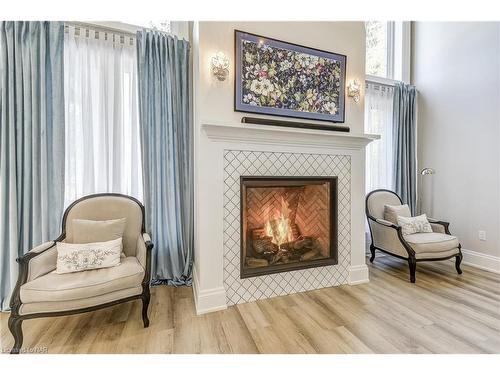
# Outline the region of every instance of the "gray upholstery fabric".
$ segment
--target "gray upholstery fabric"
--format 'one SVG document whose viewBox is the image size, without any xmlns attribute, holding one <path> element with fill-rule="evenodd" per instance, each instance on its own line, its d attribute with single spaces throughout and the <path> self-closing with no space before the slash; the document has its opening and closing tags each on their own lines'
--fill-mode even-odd
<svg viewBox="0 0 500 375">
<path fill-rule="evenodd" d="M 123 238 L 123 250 L 126 256 L 136 256 L 137 239 L 140 237 L 142 228 L 142 212 L 140 206 L 135 202 L 125 197 L 113 196 L 99 196 L 81 201 L 71 208 L 66 219 L 66 241 L 73 244 L 73 227 L 72 222 L 74 219 L 97 220 L 111 220 L 125 218 L 126 222 Z"/>
<path fill-rule="evenodd" d="M 368 210 L 369 214 L 377 218 L 384 219 L 384 206 L 387 205 L 394 205 L 394 206 L 402 204 L 398 197 L 395 193 L 386 191 L 380 191 L 371 194 L 368 198 L 367 205 Z"/>
<path fill-rule="evenodd" d="M 124 289 L 133 288 L 141 285 L 144 275 L 144 270 L 138 261 L 136 257 L 128 257 L 122 259 L 121 264 L 113 267 L 62 274 L 51 272 L 43 276 L 37 278 L 21 286 L 20 296 L 23 303 L 46 302 L 66 301 L 82 299 L 86 299 Z"/>
<path fill-rule="evenodd" d="M 120 218 L 122 219 L 97 221 L 92 220 L 76 219 L 72 220 L 73 238 L 74 243 L 80 244 L 111 241 L 123 237 L 126 224 L 126 218 Z"/>
<path fill-rule="evenodd" d="M 140 295 L 142 292 L 142 286 L 136 286 L 136 287 L 119 290 L 111 293 L 96 296 L 87 298 L 64 301 L 50 302 L 34 302 L 21 305 L 20 312 L 21 315 L 25 315 L 34 313 L 53 312 L 60 312 L 96 306 L 118 300 L 124 298 Z"/>
<path fill-rule="evenodd" d="M 54 241 L 50 241 L 33 249 L 29 252 L 38 252 L 37 249 L 48 249 L 39 255 L 35 257 L 29 262 L 28 269 L 28 275 L 27 282 L 28 282 L 46 274 L 56 269 L 57 255 L 57 250 Z M 52 247 L 50 246 L 55 245 Z"/>
<path fill-rule="evenodd" d="M 437 233 L 441 233 L 445 234 L 445 228 L 444 226 L 440 224 L 434 223 L 431 222 L 430 224 L 433 231 L 433 232 Z"/>
<path fill-rule="evenodd" d="M 398 224 L 398 216 L 407 217 L 411 217 L 411 214 L 409 206 L 405 204 L 406 205 L 390 205 L 386 204 L 384 207 L 384 219 L 391 222 L 395 224 Z"/>
<path fill-rule="evenodd" d="M 406 258 L 409 254 L 399 239 L 397 232 L 397 230 L 391 227 L 380 222 L 375 222 L 371 221 L 370 224 L 372 232 L 373 237 L 373 241 L 375 246 L 384 250 Z"/>
<path fill-rule="evenodd" d="M 407 235 L 403 237 L 410 245 L 414 249 L 416 253 L 435 253 L 447 251 L 455 249 L 458 251 L 459 242 L 457 237 L 440 233 L 416 233 L 414 234 Z"/>
<path fill-rule="evenodd" d="M 138 260 L 138 261 L 145 270 L 146 268 L 146 254 L 147 250 L 146 249 L 145 240 L 143 236 L 139 236 L 138 240 L 137 238 L 137 243 L 136 256 Z"/>
<path fill-rule="evenodd" d="M 441 252 L 421 253 L 416 253 L 416 259 L 436 259 L 452 257 L 453 256 L 458 255 L 459 251 L 458 248 L 457 248 L 450 250 Z"/>
</svg>

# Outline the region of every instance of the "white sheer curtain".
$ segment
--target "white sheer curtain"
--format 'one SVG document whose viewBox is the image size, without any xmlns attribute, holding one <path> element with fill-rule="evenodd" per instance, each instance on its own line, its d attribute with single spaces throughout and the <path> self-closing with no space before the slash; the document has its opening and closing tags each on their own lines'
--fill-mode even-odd
<svg viewBox="0 0 500 375">
<path fill-rule="evenodd" d="M 381 138 L 369 144 L 366 151 L 366 193 L 379 188 L 393 189 L 393 97 L 394 91 L 393 87 L 374 83 L 366 82 L 365 105 L 365 133 L 379 134 Z"/>
<path fill-rule="evenodd" d="M 131 195 L 142 201 L 142 177 L 138 111 L 137 68 L 135 40 L 128 37 L 67 25 L 64 49 L 66 138 L 65 205 L 84 195 L 103 192 L 115 192 Z"/>
</svg>

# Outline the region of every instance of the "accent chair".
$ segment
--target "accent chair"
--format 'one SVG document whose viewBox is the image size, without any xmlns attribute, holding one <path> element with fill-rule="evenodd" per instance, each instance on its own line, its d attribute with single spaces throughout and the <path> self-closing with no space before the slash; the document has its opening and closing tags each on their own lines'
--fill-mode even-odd
<svg viewBox="0 0 500 375">
<path fill-rule="evenodd" d="M 432 233 L 417 233 L 403 236 L 402 228 L 390 221 L 384 219 L 385 205 L 402 205 L 402 201 L 396 193 L 389 190 L 381 189 L 370 192 L 366 197 L 366 213 L 371 235 L 371 242 L 370 249 L 371 253 L 370 262 L 375 260 L 375 251 L 378 250 L 401 259 L 408 261 L 410 272 L 410 283 L 415 283 L 416 266 L 417 262 L 428 261 L 438 261 L 456 257 L 455 266 L 458 274 L 462 273 L 460 266 L 463 256 L 461 250 L 461 245 L 456 237 L 451 235 L 448 222 L 428 218 L 433 231 Z"/>
<path fill-rule="evenodd" d="M 11 353 L 19 354 L 23 341 L 22 324 L 24 320 L 42 317 L 48 317 L 77 314 L 100 309 L 137 299 L 142 299 L 142 319 L 145 328 L 149 326 L 148 309 L 150 298 L 150 276 L 152 243 L 150 237 L 145 231 L 144 206 L 134 198 L 119 194 L 107 193 L 86 196 L 72 203 L 65 211 L 62 223 L 62 233 L 56 240 L 47 242 L 32 249 L 17 260 L 20 266 L 19 276 L 10 301 L 11 310 L 8 326 L 15 340 Z M 113 267 L 61 274 L 55 272 L 57 260 L 56 242 L 64 241 L 72 244 L 73 235 L 72 220 L 79 219 L 102 221 L 125 218 L 125 227 L 122 239 L 124 256 L 119 265 Z"/>
</svg>

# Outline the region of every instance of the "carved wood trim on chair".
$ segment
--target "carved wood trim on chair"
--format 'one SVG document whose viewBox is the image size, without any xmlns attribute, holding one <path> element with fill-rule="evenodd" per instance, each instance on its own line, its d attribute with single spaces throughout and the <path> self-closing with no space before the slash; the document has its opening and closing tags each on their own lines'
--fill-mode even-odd
<svg viewBox="0 0 500 375">
<path fill-rule="evenodd" d="M 77 204 L 85 200 L 100 197 L 119 197 L 128 199 L 133 201 L 141 207 L 142 218 L 142 222 L 140 235 L 144 237 L 146 233 L 145 228 L 145 209 L 141 202 L 133 197 L 116 193 L 101 193 L 99 194 L 87 195 L 75 201 L 67 207 L 63 215 L 61 235 L 54 241 L 52 245 L 39 252 L 29 252 L 16 260 L 19 264 L 19 276 L 11 297 L 10 304 L 11 311 L 8 322 L 8 326 L 14 338 L 14 344 L 10 354 L 19 354 L 23 342 L 22 323 L 24 320 L 44 317 L 52 317 L 78 314 L 97 310 L 128 302 L 137 299 L 141 299 L 143 304 L 142 311 L 143 324 L 145 328 L 149 326 L 149 319 L 147 313 L 150 300 L 151 253 L 154 246 L 151 241 L 145 241 L 146 251 L 146 267 L 144 277 L 141 284 L 142 288 L 142 293 L 134 296 L 130 296 L 103 304 L 78 309 L 63 311 L 57 311 L 41 313 L 35 313 L 23 315 L 19 314 L 22 303 L 20 296 L 20 287 L 27 282 L 29 266 L 29 262 L 34 258 L 42 254 L 55 246 L 57 242 L 64 240 L 66 236 L 66 223 L 67 217 L 71 209 Z"/>
</svg>

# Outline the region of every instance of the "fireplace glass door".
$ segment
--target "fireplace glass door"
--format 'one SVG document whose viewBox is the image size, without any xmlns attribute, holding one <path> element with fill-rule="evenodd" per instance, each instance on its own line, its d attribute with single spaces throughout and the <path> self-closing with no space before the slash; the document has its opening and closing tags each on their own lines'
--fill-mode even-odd
<svg viewBox="0 0 500 375">
<path fill-rule="evenodd" d="M 338 251 L 337 246 L 337 177 L 271 177 L 241 176 L 241 278 L 251 277 L 279 272 L 337 264 Z"/>
</svg>

